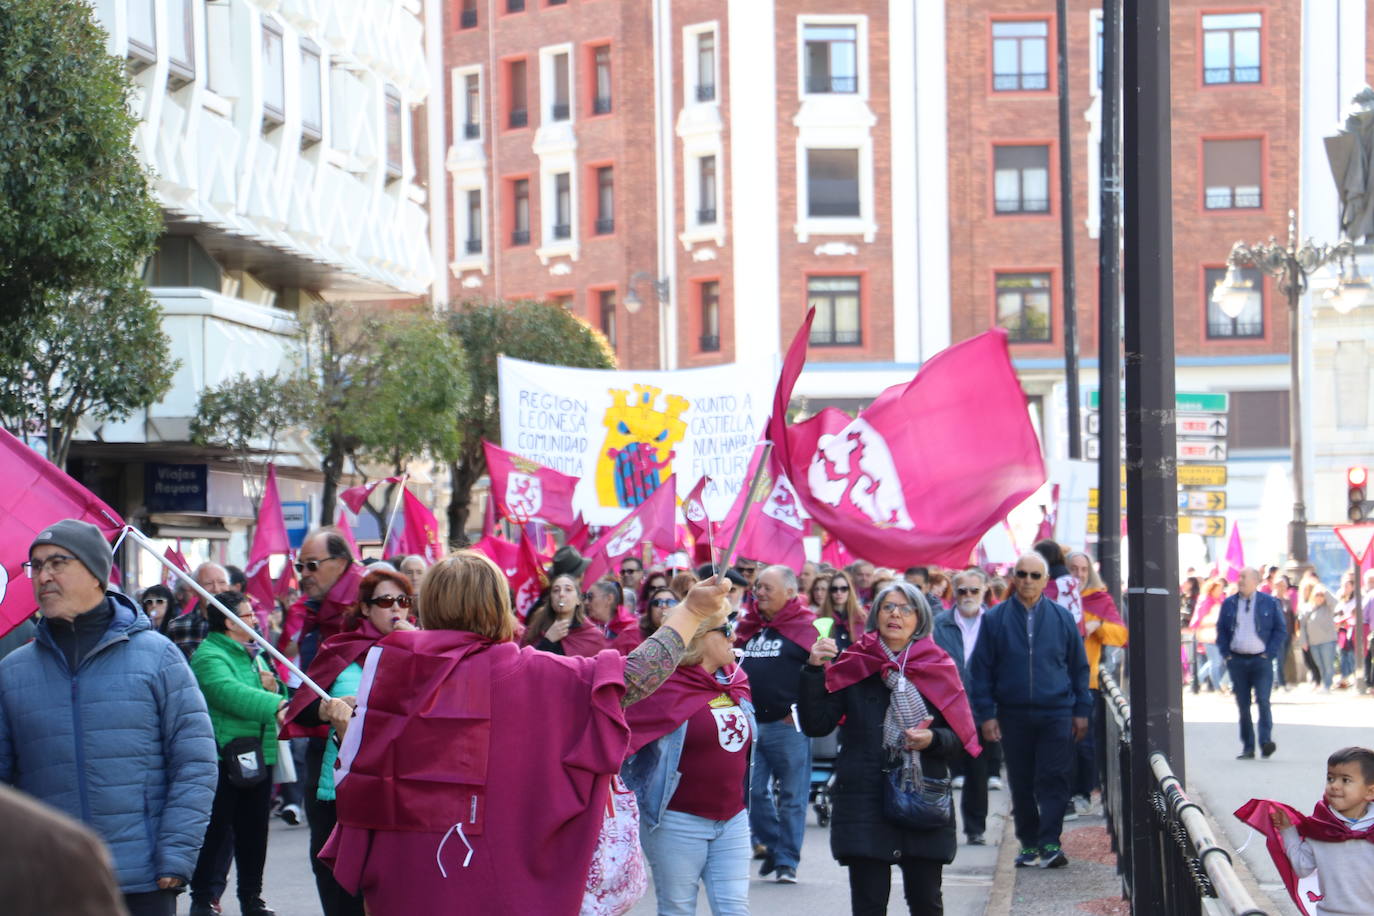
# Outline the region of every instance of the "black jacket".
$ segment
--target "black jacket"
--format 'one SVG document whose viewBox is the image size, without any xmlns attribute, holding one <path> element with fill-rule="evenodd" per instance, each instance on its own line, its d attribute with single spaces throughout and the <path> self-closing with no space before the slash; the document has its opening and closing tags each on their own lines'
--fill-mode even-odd
<svg viewBox="0 0 1374 916">
<path fill-rule="evenodd" d="M 877 674 L 832 694 L 826 691 L 824 669 L 807 665 L 802 670 L 799 710 L 801 728 L 808 736 L 819 737 L 833 730 L 843 717 L 833 791 L 834 808 L 830 830 L 832 855 L 844 865 L 849 858 L 869 858 L 893 863 L 905 855 L 948 863 L 953 861 L 958 846 L 953 818 L 946 827 L 927 831 L 908 830 L 891 824 L 883 815 L 883 768 L 887 757 L 882 745 L 882 732 L 891 692 Z M 923 775 L 938 778 L 949 776 L 947 761 L 957 759 L 963 748 L 958 738 L 933 704 L 928 704 L 934 719 L 932 744 L 920 754 Z"/>
</svg>

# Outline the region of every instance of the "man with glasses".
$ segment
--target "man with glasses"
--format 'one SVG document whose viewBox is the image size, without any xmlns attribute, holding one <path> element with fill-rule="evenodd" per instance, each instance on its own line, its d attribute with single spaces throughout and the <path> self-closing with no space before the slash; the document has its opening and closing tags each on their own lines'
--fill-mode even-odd
<svg viewBox="0 0 1374 916">
<path fill-rule="evenodd" d="M 969 665 L 977 644 L 985 612 L 983 603 L 987 585 L 987 575 L 979 568 L 970 568 L 954 576 L 955 607 L 940 613 L 934 618 L 933 639 L 956 663 L 966 694 L 972 695 Z M 984 740 L 982 754 L 976 757 L 964 752 L 959 768 L 963 779 L 960 803 L 960 812 L 968 845 L 984 845 L 988 802 L 988 791 L 992 784 L 1000 769 L 1001 749 L 999 742 Z"/>
<path fill-rule="evenodd" d="M 620 582 L 622 590 L 623 605 L 633 612 L 637 607 L 639 589 L 643 579 L 644 572 L 643 565 L 639 558 L 627 555 L 622 561 L 620 567 Z"/>
<path fill-rule="evenodd" d="M 217 751 L 205 702 L 183 655 L 150 622 L 131 600 L 107 587 L 113 560 L 111 548 L 98 528 L 88 523 L 68 518 L 44 529 L 30 546 L 27 568 L 42 617 L 33 640 L 0 662 L 0 779 L 84 823 L 108 844 L 126 909 L 134 916 L 173 916 L 178 892 L 190 879 L 207 826 L 218 777 Z M 56 872 L 32 880 L 61 881 Z"/>
<path fill-rule="evenodd" d="M 168 625 L 167 634 L 189 660 L 208 635 L 209 628 L 207 613 L 219 613 L 207 607 L 205 602 L 199 599 L 198 593 L 193 590 L 189 593 L 197 598 L 194 606 Z M 192 574 L 195 582 L 213 596 L 230 590 L 229 575 L 225 567 L 213 562 L 206 562 L 198 566 Z"/>
<path fill-rule="evenodd" d="M 1076 624 L 1068 610 L 1042 596 L 1050 569 L 1040 553 L 1024 553 L 1015 563 L 1013 594 L 983 615 L 975 649 L 970 659 L 970 696 L 975 717 L 981 724 L 983 741 L 1002 741 L 1012 793 L 1014 824 L 1021 850 L 1015 860 L 1016 867 L 1058 868 L 1069 864 L 1060 844 L 1063 818 L 1070 798 L 1074 743 L 1087 734 L 1091 704 L 1087 658 Z"/>
</svg>

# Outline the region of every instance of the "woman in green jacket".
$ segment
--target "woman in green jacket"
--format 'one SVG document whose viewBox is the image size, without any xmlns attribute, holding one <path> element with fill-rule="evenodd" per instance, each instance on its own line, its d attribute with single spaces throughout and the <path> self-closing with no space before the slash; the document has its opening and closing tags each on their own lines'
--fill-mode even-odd
<svg viewBox="0 0 1374 916">
<path fill-rule="evenodd" d="M 252 636 L 232 624 L 216 609 L 208 608 L 209 634 L 190 662 L 206 701 L 221 756 L 219 780 L 207 831 L 191 883 L 191 916 L 211 916 L 218 892 L 226 887 L 228 860 L 224 847 L 232 843 L 237 870 L 237 891 L 243 916 L 276 916 L 260 898 L 267 845 L 273 767 L 277 757 L 276 733 L 286 696 L 266 660 L 250 652 Z M 250 785 L 231 783 L 224 758 L 226 745 L 239 738 L 258 740 L 264 766 L 259 778 Z M 257 625 L 251 604 L 243 593 L 227 592 L 216 596 L 247 628 Z"/>
</svg>

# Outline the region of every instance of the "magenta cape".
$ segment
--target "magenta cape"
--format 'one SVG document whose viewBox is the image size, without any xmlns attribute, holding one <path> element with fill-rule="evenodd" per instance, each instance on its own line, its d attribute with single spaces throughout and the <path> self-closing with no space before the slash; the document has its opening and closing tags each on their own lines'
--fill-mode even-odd
<svg viewBox="0 0 1374 916">
<path fill-rule="evenodd" d="M 1312 816 L 1306 817 L 1290 806 L 1268 800 L 1252 799 L 1235 812 L 1235 816 L 1265 836 L 1267 849 L 1293 901 L 1304 914 L 1310 914 L 1314 904 L 1320 901 L 1318 871 L 1304 877 L 1298 876 L 1286 854 L 1280 832 L 1274 829 L 1270 819 L 1271 813 L 1284 812 L 1303 838 L 1323 842 L 1344 842 L 1350 840 L 1366 840 L 1374 843 L 1374 829 L 1355 832 L 1337 818 L 1324 801 L 1318 801 Z"/>
<path fill-rule="evenodd" d="M 454 631 L 413 631 L 388 634 L 366 657 L 358 710 L 341 749 L 337 793 L 338 826 L 321 855 L 345 889 L 364 895 L 374 916 L 456 913 L 479 914 L 577 914 L 608 797 L 610 775 L 619 770 L 630 736 L 620 704 L 624 693 L 624 659 L 612 651 L 591 658 L 558 656 Z"/>
<path fill-rule="evenodd" d="M 969 704 L 955 662 L 929 636 L 912 643 L 904 664 L 904 674 L 917 688 L 922 696 L 937 707 L 969 753 L 977 756 L 981 751 Z M 879 673 L 896 669 L 897 665 L 888 658 L 876 633 L 868 633 L 844 651 L 826 671 L 826 688 L 832 693 Z"/>
<path fill-rule="evenodd" d="M 676 729 L 714 698 L 726 693 L 736 704 L 752 696 L 747 675 L 741 667 L 732 664 L 723 669 L 731 679 L 730 684 L 722 683 L 698 665 L 680 667 L 652 694 L 626 709 L 626 720 L 632 732 L 629 749 L 631 755 L 648 744 Z"/>
<path fill-rule="evenodd" d="M 802 597 L 798 596 L 790 600 L 770 619 L 765 620 L 756 607 L 746 613 L 736 629 L 735 644 L 742 647 L 755 635 L 764 629 L 770 627 L 808 652 L 820 636 L 813 625 L 816 617 Z"/>
<path fill-rule="evenodd" d="M 1082 609 L 1085 614 L 1091 614 L 1104 622 L 1124 626 L 1125 624 L 1111 598 L 1110 593 L 1105 590 L 1098 590 L 1081 595 Z"/>
<path fill-rule="evenodd" d="M 581 626 L 570 630 L 560 642 L 563 652 L 567 656 L 575 656 L 592 657 L 601 651 L 612 648 L 612 644 L 606 637 L 599 626 L 590 620 L 585 620 Z"/>
<path fill-rule="evenodd" d="M 319 630 L 321 643 L 340 632 L 343 628 L 344 612 L 356 603 L 358 591 L 366 569 L 357 563 L 351 563 L 321 602 L 317 611 L 312 612 L 304 597 L 297 601 L 287 612 L 278 642 L 278 648 L 283 649 L 292 641 L 300 638 L 307 623 L 312 624 Z"/>
<path fill-rule="evenodd" d="M 305 674 L 327 691 L 347 666 L 361 660 L 367 651 L 383 636 L 368 619 L 363 618 L 358 629 L 339 633 L 323 642 Z M 298 737 L 326 737 L 329 726 L 309 727 L 296 724 L 294 720 L 318 698 L 311 689 L 300 687 L 292 696 L 285 715 L 285 723 L 278 736 L 284 739 Z"/>
</svg>

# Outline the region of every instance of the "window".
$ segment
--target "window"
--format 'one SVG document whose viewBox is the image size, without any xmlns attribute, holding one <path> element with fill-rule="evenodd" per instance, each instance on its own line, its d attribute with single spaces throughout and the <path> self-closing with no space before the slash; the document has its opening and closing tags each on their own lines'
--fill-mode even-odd
<svg viewBox="0 0 1374 916">
<path fill-rule="evenodd" d="M 1262 206 L 1261 177 L 1261 141 L 1257 139 L 1204 140 L 1204 180 L 1205 208 L 1209 210 L 1226 209 L 1256 209 Z"/>
<path fill-rule="evenodd" d="M 1105 45 L 1104 40 L 1104 20 L 1102 14 L 1098 14 L 1093 17 L 1096 52 L 1095 67 L 1095 86 L 1100 91 L 1103 84 L 1103 76 Z"/>
<path fill-rule="evenodd" d="M 853 25 L 805 25 L 803 32 L 805 47 L 805 92 L 810 93 L 856 93 L 858 89 L 857 48 L 857 27 Z"/>
<path fill-rule="evenodd" d="M 807 213 L 809 217 L 856 217 L 861 216 L 859 180 L 859 151 L 854 149 L 808 149 L 807 154 Z"/>
<path fill-rule="evenodd" d="M 1207 337 L 1212 339 L 1237 338 L 1259 338 L 1264 336 L 1263 278 L 1257 268 L 1243 268 L 1239 271 L 1242 284 L 1245 288 L 1245 304 L 1238 316 L 1232 319 L 1213 301 L 1212 296 L 1217 286 L 1223 282 L 1227 271 L 1223 268 L 1206 268 L 1204 288 L 1206 296 L 1207 318 Z"/>
<path fill-rule="evenodd" d="M 697 34 L 696 39 L 697 71 L 696 98 L 698 102 L 707 102 L 716 100 L 716 51 L 715 32 L 705 31 Z"/>
<path fill-rule="evenodd" d="M 234 95 L 234 75 L 233 52 L 235 39 L 231 11 L 227 3 L 207 1 L 204 7 L 205 30 L 206 84 L 210 91 L 226 97 Z"/>
<path fill-rule="evenodd" d="M 196 67 L 193 26 L 192 0 L 172 0 L 166 7 L 167 13 L 169 72 L 169 81 L 178 86 L 184 85 L 194 80 L 196 75 Z"/>
<path fill-rule="evenodd" d="M 701 352 L 718 352 L 720 348 L 719 295 L 719 281 L 710 281 L 699 284 L 699 296 L 701 327 L 701 334 L 699 343 Z"/>
<path fill-rule="evenodd" d="M 1044 20 L 994 22 L 992 26 L 993 48 L 993 91 L 1038 91 L 1048 89 L 1048 22 Z"/>
<path fill-rule="evenodd" d="M 1202 15 L 1203 39 L 1203 83 L 1210 85 L 1261 82 L 1260 41 L 1261 37 L 1262 13 L 1247 13 Z"/>
<path fill-rule="evenodd" d="M 398 90 L 388 85 L 385 90 L 386 169 L 388 177 L 392 179 L 401 177 L 403 171 L 402 154 L 402 101 Z"/>
<path fill-rule="evenodd" d="M 1021 213 L 1049 213 L 1049 195 L 1048 146 L 1000 146 L 994 148 L 994 210 L 998 214 Z"/>
<path fill-rule="evenodd" d="M 996 325 L 1008 331 L 1010 342 L 1047 342 L 1051 340 L 1051 294 L 1049 273 L 1030 274 L 999 274 L 996 279 Z"/>
<path fill-rule="evenodd" d="M 527 245 L 530 241 L 530 212 L 529 179 L 520 179 L 513 182 L 512 187 L 513 209 L 513 226 L 511 240 L 511 246 Z"/>
<path fill-rule="evenodd" d="M 597 204 L 597 213 L 595 227 L 595 232 L 598 236 L 614 232 L 615 223 L 614 216 L 614 186 L 613 167 L 607 166 L 596 168 Z"/>
<path fill-rule="evenodd" d="M 513 129 L 526 127 L 528 123 L 527 94 L 527 64 L 525 60 L 517 60 L 509 63 L 507 67 L 507 88 L 508 126 Z"/>
<path fill-rule="evenodd" d="M 160 287 L 167 286 L 196 287 L 221 292 L 222 272 L 219 264 L 207 253 L 195 239 L 188 236 L 163 235 L 157 242 L 157 246 L 145 269 L 144 279 L 147 286 Z"/>
<path fill-rule="evenodd" d="M 613 349 L 617 347 L 616 332 L 616 307 L 614 290 L 602 290 L 597 293 L 598 303 L 598 310 L 599 328 Z"/>
<path fill-rule="evenodd" d="M 263 119 L 265 124 L 274 127 L 284 122 L 285 97 L 283 42 L 282 27 L 271 18 L 263 18 L 262 25 Z"/>
<path fill-rule="evenodd" d="M 593 113 L 598 115 L 610 113 L 612 109 L 611 62 L 609 46 L 599 46 L 593 50 L 594 86 Z"/>
<path fill-rule="evenodd" d="M 466 249 L 467 254 L 481 254 L 483 247 L 483 225 L 481 195 L 481 190 L 471 189 L 466 192 L 467 202 Z"/>
<path fill-rule="evenodd" d="M 573 294 L 569 293 L 556 293 L 548 296 L 546 301 L 550 304 L 555 305 L 571 312 L 573 305 Z"/>
<path fill-rule="evenodd" d="M 553 95 L 550 117 L 551 121 L 568 121 L 570 116 L 569 91 L 569 55 L 565 52 L 560 52 L 552 55 L 551 61 L 552 71 Z"/>
<path fill-rule="evenodd" d="M 525 0 L 506 0 L 506 13 L 512 13 L 523 12 L 526 7 Z"/>
<path fill-rule="evenodd" d="M 475 28 L 478 24 L 477 0 L 462 0 L 459 25 L 460 29 L 468 29 Z"/>
<path fill-rule="evenodd" d="M 861 341 L 860 314 L 860 278 L 856 276 L 829 276 L 808 278 L 808 307 L 815 308 L 816 312 L 809 339 L 809 345 L 816 346 L 860 345 Z"/>
<path fill-rule="evenodd" d="M 463 133 L 464 139 L 479 139 L 481 135 L 480 120 L 481 104 L 479 75 L 475 73 L 465 74 L 463 87 L 464 109 Z"/>
<path fill-rule="evenodd" d="M 157 52 L 154 11 L 154 0 L 129 0 L 127 7 L 128 56 L 134 61 L 138 70 L 156 62 Z"/>
<path fill-rule="evenodd" d="M 697 223 L 703 225 L 714 225 L 717 221 L 717 201 L 716 156 L 711 155 L 698 158 L 698 198 Z"/>
<path fill-rule="evenodd" d="M 300 45 L 300 57 L 302 146 L 308 145 L 321 140 L 323 127 L 322 112 L 323 103 L 322 98 L 321 52 L 313 42 L 304 39 Z"/>
<path fill-rule="evenodd" d="M 552 227 L 552 235 L 555 240 L 568 240 L 571 236 L 571 197 L 570 172 L 561 172 L 554 175 L 554 223 Z"/>
</svg>

